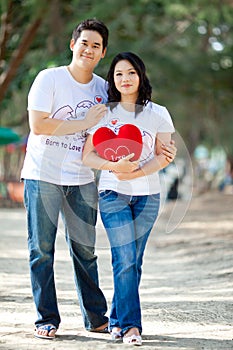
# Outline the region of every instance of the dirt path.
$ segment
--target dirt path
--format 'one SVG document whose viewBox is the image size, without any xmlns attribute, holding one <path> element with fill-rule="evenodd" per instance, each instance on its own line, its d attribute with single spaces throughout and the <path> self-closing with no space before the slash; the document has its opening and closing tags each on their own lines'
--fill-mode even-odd
<svg viewBox="0 0 233 350">
<path fill-rule="evenodd" d="M 145 256 L 141 293 L 143 317 L 143 347 L 147 349 L 191 350 L 208 349 L 218 350 L 233 349 L 233 196 L 216 193 L 207 193 L 197 198 L 193 198 L 187 211 L 187 203 L 179 201 L 174 208 L 174 202 L 167 203 L 163 209 L 155 230 L 151 236 Z M 58 235 L 55 266 L 57 290 L 62 321 L 56 340 L 50 341 L 33 339 L 33 325 L 35 314 L 31 293 L 29 278 L 26 230 L 24 209 L 0 209 L 1 232 L 0 251 L 0 349 L 38 350 L 77 349 L 119 349 L 125 346 L 120 343 L 112 343 L 109 336 L 89 333 L 84 330 L 74 287 L 71 264 L 61 227 Z M 108 243 L 103 228 L 99 222 L 98 227 L 97 252 L 99 256 L 100 282 L 109 304 L 112 296 L 112 278 Z"/>
</svg>

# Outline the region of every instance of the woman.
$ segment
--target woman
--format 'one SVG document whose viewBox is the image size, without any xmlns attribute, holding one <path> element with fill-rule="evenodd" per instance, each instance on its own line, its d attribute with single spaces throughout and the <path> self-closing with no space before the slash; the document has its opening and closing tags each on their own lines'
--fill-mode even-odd
<svg viewBox="0 0 233 350">
<path fill-rule="evenodd" d="M 111 246 L 114 286 L 114 293 L 110 315 L 109 329 L 113 339 L 123 338 L 125 344 L 142 345 L 141 335 L 142 331 L 139 290 L 142 268 L 143 256 L 147 240 L 158 215 L 160 198 L 160 188 L 158 172 L 169 164 L 175 158 L 176 148 L 171 141 L 171 135 L 175 130 L 170 116 L 166 108 L 151 101 L 152 88 L 146 74 L 145 66 L 141 59 L 133 53 L 125 52 L 117 55 L 113 60 L 107 77 L 108 87 L 108 98 L 109 104 L 107 114 L 97 126 L 91 130 L 84 147 L 83 158 L 84 164 L 93 168 L 102 170 L 99 182 L 99 205 L 101 217 Z M 99 156 L 93 144 L 93 135 L 97 129 L 103 126 L 107 127 L 117 133 L 124 124 L 132 124 L 138 127 L 141 133 L 143 146 L 139 160 L 133 160 L 135 151 L 115 161 L 107 160 Z"/>
</svg>

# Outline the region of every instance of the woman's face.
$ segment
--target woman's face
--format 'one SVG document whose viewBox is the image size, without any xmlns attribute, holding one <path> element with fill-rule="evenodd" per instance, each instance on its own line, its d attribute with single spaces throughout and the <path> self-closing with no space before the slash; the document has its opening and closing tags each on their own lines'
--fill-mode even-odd
<svg viewBox="0 0 233 350">
<path fill-rule="evenodd" d="M 138 95 L 138 91 L 140 80 L 136 70 L 130 62 L 126 60 L 120 60 L 116 65 L 114 71 L 114 81 L 116 88 L 121 94 L 122 97 L 130 97 L 131 102 L 133 98 L 136 102 Z"/>
</svg>

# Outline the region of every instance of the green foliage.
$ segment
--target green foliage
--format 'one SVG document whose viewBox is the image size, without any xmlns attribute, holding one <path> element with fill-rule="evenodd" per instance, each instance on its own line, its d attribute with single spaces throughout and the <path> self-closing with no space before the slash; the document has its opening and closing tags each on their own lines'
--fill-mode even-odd
<svg viewBox="0 0 233 350">
<path fill-rule="evenodd" d="M 108 0 L 99 1 L 95 0 L 56 0 L 39 2 L 35 0 L 13 0 L 14 6 L 12 18 L 12 30 L 7 45 L 5 60 L 1 64 L 2 71 L 6 70 L 9 60 L 20 41 L 25 30 L 36 14 L 42 9 L 46 9 L 41 26 L 16 76 L 12 82 L 0 107 L 1 123 L 7 125 L 21 121 L 26 110 L 26 97 L 30 86 L 36 74 L 47 66 L 69 64 L 71 57 L 69 42 L 74 26 L 84 18 L 97 17 L 108 25 L 110 32 L 109 46 L 106 57 L 96 69 L 97 73 L 105 77 L 110 63 L 114 55 L 120 51 L 133 51 L 141 56 L 145 62 L 150 79 L 153 86 L 153 97 L 156 102 L 167 106 L 173 117 L 175 125 L 191 152 L 197 144 L 201 142 L 210 146 L 218 144 L 224 146 L 229 153 L 233 154 L 233 145 L 231 116 L 232 102 L 232 72 L 233 68 L 232 45 L 233 41 L 232 30 L 233 7 L 230 1 L 222 0 L 192 0 L 188 1 L 152 0 L 120 0 L 116 1 Z M 1 1 L 1 14 L 5 13 L 8 1 Z M 21 132 L 27 130 L 26 120 Z M 18 105 L 20 100 L 25 102 Z"/>
</svg>

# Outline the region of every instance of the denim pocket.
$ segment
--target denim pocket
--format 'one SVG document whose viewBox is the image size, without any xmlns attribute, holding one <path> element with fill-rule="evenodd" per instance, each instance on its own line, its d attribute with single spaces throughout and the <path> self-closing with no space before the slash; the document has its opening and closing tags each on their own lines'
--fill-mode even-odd
<svg viewBox="0 0 233 350">
<path fill-rule="evenodd" d="M 111 194 L 115 192 L 111 190 L 102 190 L 100 191 L 99 191 L 98 195 L 99 199 L 105 199 L 111 195 Z"/>
<path fill-rule="evenodd" d="M 156 193 L 158 194 L 153 194 L 149 196 L 155 201 L 160 201 L 160 193 Z"/>
</svg>

